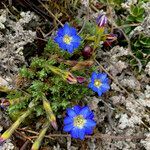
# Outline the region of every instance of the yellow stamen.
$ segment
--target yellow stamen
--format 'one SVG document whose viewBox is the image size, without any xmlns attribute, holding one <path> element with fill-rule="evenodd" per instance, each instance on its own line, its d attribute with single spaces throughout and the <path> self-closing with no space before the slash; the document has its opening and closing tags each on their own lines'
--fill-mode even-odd
<svg viewBox="0 0 150 150">
<path fill-rule="evenodd" d="M 67 35 L 66 34 L 63 38 L 63 40 L 66 44 L 70 44 L 72 40 L 72 37 L 71 37 Z"/>
<path fill-rule="evenodd" d="M 82 115 L 79 115 L 75 117 L 74 120 L 74 126 L 78 127 L 79 128 L 83 128 L 84 124 L 85 126 L 86 121 Z"/>
<path fill-rule="evenodd" d="M 102 84 L 101 81 L 96 79 L 94 82 L 94 85 L 99 88 L 101 85 Z"/>
</svg>

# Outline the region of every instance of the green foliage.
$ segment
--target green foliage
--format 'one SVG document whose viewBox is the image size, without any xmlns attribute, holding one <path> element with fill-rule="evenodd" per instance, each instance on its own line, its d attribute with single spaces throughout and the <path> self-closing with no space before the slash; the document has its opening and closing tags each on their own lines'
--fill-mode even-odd
<svg viewBox="0 0 150 150">
<path fill-rule="evenodd" d="M 134 23 L 139 23 L 143 21 L 144 19 L 144 11 L 145 13 L 144 8 L 143 9 L 140 2 L 139 4 L 135 5 L 131 5 L 130 9 L 130 13 L 128 17 L 127 18 L 127 22 L 128 22 L 131 23 L 129 22 Z"/>
<path fill-rule="evenodd" d="M 92 22 L 86 21 L 84 28 L 82 32 L 82 35 L 87 36 L 87 34 L 92 35 L 90 36 L 94 36 L 96 31 L 96 24 Z M 81 20 L 80 20 L 81 22 L 83 21 Z"/>
<path fill-rule="evenodd" d="M 129 14 L 128 15 L 126 18 L 127 19 L 123 22 L 121 23 L 124 24 L 131 24 L 142 23 L 144 19 L 145 13 L 145 11 L 143 7 L 142 8 L 142 4 L 140 1 L 139 3 L 135 5 L 131 5 Z M 136 27 L 131 27 L 129 26 L 125 28 L 125 32 L 128 34 Z"/>
<path fill-rule="evenodd" d="M 55 44 L 51 38 L 50 40 L 49 38 L 48 43 L 45 48 L 45 55 L 49 55 L 47 56 L 53 55 L 57 55 L 63 57 L 65 59 L 69 59 L 70 58 L 70 54 L 66 51 L 60 49 L 58 45 L 56 43 Z"/>
<path fill-rule="evenodd" d="M 11 92 L 7 95 L 8 100 L 9 98 L 10 106 L 8 110 L 7 108 L 8 113 L 14 122 L 20 115 L 22 115 L 24 111 L 25 111 L 28 106 L 30 99 L 29 95 L 27 95 L 22 91 L 18 91 L 20 90 L 16 91 L 16 90 Z"/>
<path fill-rule="evenodd" d="M 38 107 L 37 105 L 35 109 L 34 107 L 35 114 L 36 112 L 36 117 L 38 117 L 45 114 L 44 110 L 42 105 L 38 105 Z"/>
<path fill-rule="evenodd" d="M 133 45 L 134 49 L 138 49 L 139 50 L 143 53 L 146 54 L 150 54 L 150 37 L 142 35 L 139 35 L 137 39 L 135 41 L 134 39 Z"/>
<path fill-rule="evenodd" d="M 65 109 L 68 105 L 69 104 L 73 103 L 77 103 L 77 101 L 84 100 L 82 99 L 86 96 L 84 95 L 91 95 L 92 93 L 92 91 L 85 86 L 84 86 L 80 84 L 73 84 L 71 85 L 67 83 L 62 81 L 58 76 L 56 76 L 52 78 L 52 81 L 53 85 L 50 89 L 51 93 L 53 96 L 50 96 L 49 99 L 50 99 L 52 103 L 52 107 L 54 111 L 56 111 L 60 108 L 61 108 Z"/>
<path fill-rule="evenodd" d="M 106 2 L 107 2 L 112 5 L 115 6 L 120 6 L 122 2 L 123 4 L 124 0 L 99 0 L 100 2 L 106 4 Z"/>
<path fill-rule="evenodd" d="M 23 77 L 27 78 L 31 78 L 31 80 L 34 76 L 34 73 L 30 70 L 28 69 L 24 66 L 20 71 L 20 75 Z"/>
<path fill-rule="evenodd" d="M 136 26 L 144 21 L 145 13 L 145 9 L 144 11 L 143 4 L 144 2 L 148 2 L 147 0 L 143 1 L 144 0 L 140 0 L 135 4 L 131 5 L 130 8 L 129 12 L 128 12 L 124 10 L 119 7 L 120 9 L 117 10 L 115 6 L 116 5 L 112 5 L 116 13 L 117 20 L 116 21 L 119 27 L 120 26 L 126 26 L 121 29 L 125 32 L 126 36 L 127 36 L 134 30 Z M 133 54 L 138 58 L 142 65 L 144 70 L 144 68 L 149 60 L 150 48 L 150 38 L 146 35 L 141 31 L 141 32 L 137 32 L 135 36 L 130 39 L 130 43 Z M 133 69 L 137 69 L 138 64 L 136 60 L 132 57 L 129 56 L 129 61 Z M 110 0 L 109 3 L 111 4 L 113 1 L 114 0 Z M 123 41 L 123 40 L 121 41 L 122 43 Z M 127 39 L 123 39 L 125 40 Z M 116 2 L 117 4 L 117 1 Z"/>
<path fill-rule="evenodd" d="M 97 26 L 96 22 L 96 20 L 94 24 L 94 22 L 86 21 L 84 25 L 84 27 L 82 31 L 81 36 L 84 41 L 85 42 L 86 42 L 91 45 L 92 45 L 94 49 L 95 49 L 101 46 L 100 43 L 101 41 L 105 41 L 106 39 L 106 34 L 104 28 L 101 28 Z M 78 23 L 82 22 L 83 21 L 78 19 Z M 82 48 L 82 45 L 81 46 Z"/>
<path fill-rule="evenodd" d="M 137 37 L 134 37 L 131 41 L 132 50 L 137 58 L 140 59 L 141 62 L 143 66 L 147 66 L 146 65 L 150 60 L 150 56 L 149 58 L 150 54 L 150 37 L 144 36 L 146 35 L 140 34 L 142 35 L 137 35 Z M 130 62 L 131 62 L 131 64 L 136 66 L 136 62 L 133 58 Z"/>
<path fill-rule="evenodd" d="M 93 94 L 91 90 L 87 88 L 87 81 L 86 83 L 78 84 L 80 83 L 73 84 L 69 84 L 67 81 L 67 73 L 70 73 L 69 72 L 65 70 L 70 70 L 73 66 L 69 64 L 65 64 L 65 62 L 73 55 L 71 55 L 64 51 L 60 50 L 58 46 L 50 39 L 47 44 L 43 56 L 33 58 L 31 63 L 29 67 L 28 68 L 24 66 L 20 71 L 20 75 L 18 75 L 22 78 L 17 80 L 25 79 L 22 85 L 19 85 L 22 90 L 21 91 L 17 90 L 16 92 L 16 90 L 9 95 L 8 96 L 9 99 L 19 99 L 16 103 L 12 103 L 8 110 L 9 115 L 13 112 L 22 112 L 22 110 L 27 109 L 32 101 L 35 105 L 35 109 L 34 110 L 36 114 L 37 117 L 45 115 L 45 114 L 42 101 L 45 96 L 49 101 L 53 111 L 56 114 L 61 114 L 62 110 L 66 109 L 66 107 L 70 106 L 84 100 L 85 95 L 89 96 Z M 72 73 L 75 77 L 77 76 L 81 76 L 85 77 L 88 82 L 88 79 L 95 68 L 94 66 L 88 68 L 86 67 L 78 70 L 78 69 L 72 72 Z M 81 60 L 84 61 L 82 57 L 83 56 L 78 56 L 79 57 L 75 60 L 77 63 Z"/>
</svg>

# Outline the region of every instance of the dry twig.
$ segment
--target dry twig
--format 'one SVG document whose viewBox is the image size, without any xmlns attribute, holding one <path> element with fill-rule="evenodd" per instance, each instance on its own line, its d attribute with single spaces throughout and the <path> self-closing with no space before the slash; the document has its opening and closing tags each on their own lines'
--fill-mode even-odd
<svg viewBox="0 0 150 150">
<path fill-rule="evenodd" d="M 90 136 L 91 135 L 85 136 L 85 138 L 94 139 L 108 139 L 121 140 L 132 139 L 137 140 L 146 138 L 144 135 L 132 136 L 116 135 L 118 136 L 115 135 L 103 134 L 97 134 Z M 70 134 L 48 134 L 50 135 L 45 135 L 46 138 L 53 139 L 55 136 L 55 138 L 59 137 L 63 137 L 68 138 L 66 137 L 71 137 Z M 23 129 L 20 128 L 17 130 L 26 132 L 31 133 L 36 135 L 34 136 L 29 136 L 28 139 L 33 139 L 37 138 L 39 133 L 31 130 Z"/>
</svg>

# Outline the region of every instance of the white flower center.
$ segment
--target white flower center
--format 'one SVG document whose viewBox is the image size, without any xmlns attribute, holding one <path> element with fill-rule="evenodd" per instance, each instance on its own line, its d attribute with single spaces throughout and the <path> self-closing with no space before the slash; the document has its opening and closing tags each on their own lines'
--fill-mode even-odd
<svg viewBox="0 0 150 150">
<path fill-rule="evenodd" d="M 94 85 L 99 88 L 101 85 L 102 84 L 100 80 L 97 79 L 94 81 Z"/>
<path fill-rule="evenodd" d="M 79 128 L 83 128 L 86 122 L 86 121 L 82 115 L 79 115 L 75 117 L 74 120 L 74 126 L 78 127 Z"/>
<path fill-rule="evenodd" d="M 71 37 L 67 35 L 66 34 L 63 38 L 63 40 L 66 44 L 70 44 L 72 40 L 72 37 Z"/>
</svg>

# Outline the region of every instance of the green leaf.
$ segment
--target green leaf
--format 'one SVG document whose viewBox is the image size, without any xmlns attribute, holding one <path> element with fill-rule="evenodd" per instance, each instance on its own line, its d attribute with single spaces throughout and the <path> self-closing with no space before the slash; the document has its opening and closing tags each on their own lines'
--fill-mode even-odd
<svg viewBox="0 0 150 150">
<path fill-rule="evenodd" d="M 136 53 L 136 57 L 140 59 L 144 58 L 143 57 L 143 53 L 142 52 L 138 50 Z"/>
<path fill-rule="evenodd" d="M 138 15 L 139 11 L 138 7 L 133 5 L 132 4 L 130 9 L 131 11 L 131 15 L 133 15 L 135 17 Z"/>
<path fill-rule="evenodd" d="M 127 17 L 127 21 L 132 22 L 136 21 L 135 20 L 135 17 L 130 15 Z"/>
<path fill-rule="evenodd" d="M 150 55 L 150 49 L 143 49 L 142 52 L 148 55 Z"/>
<path fill-rule="evenodd" d="M 140 15 L 143 15 L 145 11 L 144 8 L 139 8 L 138 12 L 139 10 L 138 14 Z"/>
<path fill-rule="evenodd" d="M 134 19 L 138 22 L 143 22 L 144 18 L 140 16 L 138 17 L 137 17 Z"/>
<path fill-rule="evenodd" d="M 42 105 L 40 105 L 36 106 L 37 107 L 33 110 L 37 113 L 36 114 L 37 117 L 43 115 L 44 113 L 44 111 Z"/>
</svg>

